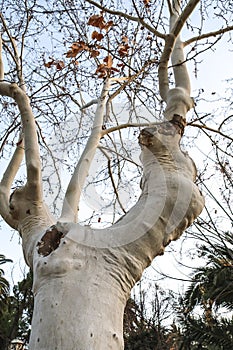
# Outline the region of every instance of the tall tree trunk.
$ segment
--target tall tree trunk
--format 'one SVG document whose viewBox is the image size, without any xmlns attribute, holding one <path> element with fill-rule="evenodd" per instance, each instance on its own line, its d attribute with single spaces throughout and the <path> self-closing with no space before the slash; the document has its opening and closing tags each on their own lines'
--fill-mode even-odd
<svg viewBox="0 0 233 350">
<path fill-rule="evenodd" d="M 71 222 L 58 222 L 50 227 L 53 223 L 47 220 L 46 212 L 43 219 L 33 218 L 27 218 L 21 226 L 21 232 L 26 260 L 33 267 L 35 303 L 30 344 L 30 349 L 36 350 L 55 349 L 59 350 L 68 349 L 88 350 L 93 349 L 123 349 L 123 314 L 125 305 L 133 286 L 140 278 L 143 271 L 151 262 L 155 256 L 162 254 L 166 245 L 172 240 L 177 239 L 199 214 L 203 208 L 204 200 L 193 181 L 196 175 L 196 169 L 191 159 L 179 149 L 180 132 L 179 126 L 171 121 L 160 123 L 154 128 L 146 129 L 142 131 L 139 139 L 142 146 L 142 153 L 141 157 L 144 168 L 144 173 L 141 185 L 142 193 L 138 202 L 123 218 L 110 228 L 97 230 Z"/>
<path fill-rule="evenodd" d="M 180 17 L 171 9 L 172 29 L 166 40 L 164 51 L 160 61 L 159 75 L 161 96 L 167 103 L 165 114 L 166 121 L 159 123 L 155 127 L 142 130 L 139 139 L 142 150 L 143 177 L 141 183 L 141 195 L 136 205 L 116 223 L 109 228 L 98 230 L 76 223 L 78 203 L 83 185 L 100 139 L 102 135 L 102 125 L 110 85 L 107 79 L 100 97 L 91 135 L 83 154 L 72 177 L 65 196 L 61 217 L 57 222 L 50 214 L 43 201 L 42 180 L 39 148 L 35 120 L 26 93 L 15 84 L 0 82 L 0 93 L 15 100 L 21 113 L 25 148 L 18 146 L 0 184 L 1 214 L 6 222 L 21 233 L 25 260 L 33 271 L 34 278 L 33 289 L 35 298 L 30 345 L 31 350 L 100 350 L 108 349 L 119 350 L 123 349 L 123 318 L 124 308 L 132 288 L 155 257 L 163 253 L 170 241 L 177 239 L 202 211 L 204 204 L 203 198 L 194 182 L 196 177 L 196 168 L 191 158 L 180 150 L 179 143 L 184 130 L 186 113 L 192 106 L 188 74 L 184 66 L 183 45 L 178 36 L 189 7 L 193 8 L 199 0 L 190 0 Z M 11 186 L 22 160 L 24 152 L 26 158 L 27 184 L 10 195 Z M 167 70 L 169 58 L 174 48 L 172 59 L 176 85 L 175 89 L 169 89 Z M 0 78 L 2 69 L 0 61 Z"/>
<path fill-rule="evenodd" d="M 68 238 L 64 238 L 58 249 L 47 257 L 38 257 L 35 266 L 35 277 L 34 286 L 35 304 L 32 325 L 32 332 L 30 342 L 30 349 L 36 350 L 61 349 L 95 350 L 100 349 L 123 349 L 123 328 L 122 330 L 124 308 L 130 291 L 130 285 L 126 287 L 124 269 L 115 261 L 116 266 L 112 269 L 112 262 L 107 259 L 110 255 L 106 252 L 94 248 L 86 247 L 74 242 Z"/>
</svg>

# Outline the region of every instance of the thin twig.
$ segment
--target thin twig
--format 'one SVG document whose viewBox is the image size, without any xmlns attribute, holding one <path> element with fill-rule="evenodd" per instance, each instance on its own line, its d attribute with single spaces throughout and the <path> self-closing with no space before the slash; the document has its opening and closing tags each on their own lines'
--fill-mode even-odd
<svg viewBox="0 0 233 350">
<path fill-rule="evenodd" d="M 191 122 L 186 125 L 189 126 L 187 125 L 192 126 L 202 129 L 205 129 L 218 134 L 224 137 L 225 138 L 229 139 L 229 140 L 233 141 L 233 138 L 223 133 L 219 130 L 218 129 L 214 129 L 205 125 L 194 123 Z"/>
</svg>

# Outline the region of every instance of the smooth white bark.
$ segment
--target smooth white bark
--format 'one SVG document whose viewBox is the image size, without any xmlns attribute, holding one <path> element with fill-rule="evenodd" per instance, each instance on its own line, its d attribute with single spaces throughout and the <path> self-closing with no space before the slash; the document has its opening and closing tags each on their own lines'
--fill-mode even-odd
<svg viewBox="0 0 233 350">
<path fill-rule="evenodd" d="M 88 141 L 82 154 L 80 158 L 70 181 L 66 192 L 64 201 L 60 221 L 70 221 L 77 222 L 77 216 L 80 198 L 84 185 L 86 179 L 93 159 L 101 137 L 102 137 L 102 129 L 106 106 L 107 99 L 110 86 L 110 79 L 106 78 L 101 94 L 99 98 L 97 107 L 93 123 L 91 135 L 89 136 Z"/>
<path fill-rule="evenodd" d="M 24 156 L 24 147 L 23 136 L 20 132 L 20 136 L 13 155 L 11 161 L 10 161 L 6 170 L 0 183 L 0 213 L 3 218 L 12 228 L 17 229 L 18 222 L 19 221 L 14 219 L 10 213 L 9 203 L 10 199 L 11 187 L 20 166 L 23 158 Z"/>
<path fill-rule="evenodd" d="M 184 24 L 200 0 L 190 0 L 182 12 L 180 8 L 182 2 L 178 0 L 174 0 L 172 6 L 169 1 L 170 17 L 170 30 L 168 35 L 166 36 L 164 49 L 160 59 L 159 68 L 159 88 L 161 97 L 166 103 L 165 117 L 167 120 L 171 120 L 175 114 L 179 115 L 185 120 L 187 112 L 193 107 L 193 101 L 190 95 L 190 85 L 189 76 L 187 71 L 183 49 L 183 44 L 180 38 L 180 32 Z M 175 81 L 175 88 L 169 89 L 168 69 L 168 64 L 171 57 Z"/>
</svg>

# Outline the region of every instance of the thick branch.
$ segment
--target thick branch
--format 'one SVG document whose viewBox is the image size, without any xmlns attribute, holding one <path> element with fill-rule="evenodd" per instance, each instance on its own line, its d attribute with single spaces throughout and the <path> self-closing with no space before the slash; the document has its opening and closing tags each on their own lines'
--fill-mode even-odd
<svg viewBox="0 0 233 350">
<path fill-rule="evenodd" d="M 16 149 L 0 183 L 0 213 L 4 220 L 12 227 L 16 229 L 18 225 L 18 221 L 12 218 L 10 214 L 9 207 L 10 193 L 12 184 L 17 173 L 23 158 L 24 154 L 24 148 L 23 135 L 20 133 L 19 141 L 18 141 Z"/>
<path fill-rule="evenodd" d="M 21 115 L 25 144 L 26 170 L 27 168 L 27 185 L 28 189 L 31 189 L 31 193 L 33 200 L 37 201 L 42 200 L 42 192 L 41 169 L 40 156 L 39 152 L 38 139 L 35 122 L 33 114 L 28 97 L 27 96 L 24 91 L 15 84 L 4 83 L 0 83 L 0 95 L 12 97 L 16 102 L 20 111 Z"/>
<path fill-rule="evenodd" d="M 77 214 L 79 202 L 82 190 L 91 165 L 92 159 L 93 159 L 101 137 L 102 137 L 102 128 L 109 88 L 110 88 L 110 80 L 111 79 L 107 78 L 104 84 L 103 88 L 96 111 L 91 134 L 89 138 L 85 148 L 77 165 L 71 179 L 66 192 L 64 201 L 60 221 L 66 221 L 77 222 Z"/>
<path fill-rule="evenodd" d="M 172 52 L 171 58 L 175 80 L 175 86 L 178 87 L 184 88 L 188 95 L 190 95 L 190 81 L 189 76 L 185 62 L 184 52 L 183 48 L 183 44 L 180 38 L 180 35 L 178 35 Z M 178 0 L 174 1 L 174 9 L 172 14 L 170 17 L 170 31 L 171 33 L 174 27 L 175 27 L 179 17 L 180 11 L 180 5 Z"/>
<path fill-rule="evenodd" d="M 162 99 L 167 102 L 169 88 L 168 71 L 168 63 L 171 56 L 173 52 L 176 41 L 179 36 L 180 32 L 184 25 L 187 19 L 190 15 L 194 9 L 197 4 L 200 0 L 190 0 L 180 15 L 178 17 L 178 10 L 173 8 L 173 12 L 171 16 L 171 20 L 172 28 L 170 28 L 170 33 L 166 36 L 164 49 L 160 59 L 159 68 L 159 86 L 160 94 Z M 177 50 L 175 51 L 179 52 L 178 56 L 181 57 L 181 55 L 183 48 L 180 42 L 178 40 Z M 182 79 L 178 78 L 178 84 L 183 84 L 181 81 Z M 186 75 L 185 69 L 181 68 L 184 72 L 184 75 Z M 187 80 L 184 86 L 188 87 Z M 176 53 L 173 60 L 176 61 Z M 177 1 L 174 3 L 178 4 Z M 180 57 L 179 59 L 180 62 Z"/>
<path fill-rule="evenodd" d="M 164 48 L 160 59 L 158 70 L 159 84 L 159 90 L 161 98 L 166 102 L 167 100 L 167 96 L 169 89 L 168 68 L 168 63 L 171 56 L 171 55 L 175 41 L 175 37 L 172 33 L 166 36 Z"/>
<path fill-rule="evenodd" d="M 14 85 L 13 90 L 13 96 L 19 108 L 21 115 L 24 135 L 25 141 L 25 152 L 27 175 L 27 185 L 33 189 L 34 193 L 34 200 L 42 200 L 42 191 L 41 168 L 40 156 L 39 152 L 38 137 L 36 130 L 36 126 L 34 116 L 30 104 L 29 100 L 25 93 L 19 88 Z"/>
<path fill-rule="evenodd" d="M 184 9 L 181 13 L 174 26 L 172 31 L 175 37 L 178 37 L 183 27 L 187 20 L 190 16 L 193 11 L 198 3 L 201 1 L 199 0 L 190 0 Z"/>
</svg>

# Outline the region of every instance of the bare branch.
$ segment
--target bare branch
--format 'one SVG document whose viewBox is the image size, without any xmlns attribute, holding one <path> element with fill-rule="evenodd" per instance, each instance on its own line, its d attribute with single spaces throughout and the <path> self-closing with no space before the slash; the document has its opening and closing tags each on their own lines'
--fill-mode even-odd
<svg viewBox="0 0 233 350">
<path fill-rule="evenodd" d="M 167 0 L 168 7 L 170 15 L 171 17 L 172 14 L 173 9 L 172 11 L 172 5 L 170 0 Z"/>
<path fill-rule="evenodd" d="M 183 43 L 184 47 L 191 44 L 191 43 L 195 42 L 211 37 L 215 37 L 219 35 L 221 35 L 228 32 L 233 30 L 233 26 L 228 26 L 228 27 L 220 29 L 216 31 L 205 33 L 201 35 L 193 37 L 187 40 Z"/>
<path fill-rule="evenodd" d="M 164 48 L 160 59 L 158 70 L 159 84 L 159 89 L 161 98 L 166 102 L 167 100 L 167 96 L 169 89 L 168 68 L 168 63 L 171 56 L 172 51 L 175 41 L 175 37 L 172 33 L 166 36 Z"/>
<path fill-rule="evenodd" d="M 18 88 L 16 84 L 12 84 L 13 93 L 13 97 L 17 103 L 21 114 L 23 129 L 25 140 L 25 151 L 27 174 L 27 185 L 34 187 L 34 200 L 42 200 L 42 191 L 41 168 L 40 156 L 39 151 L 38 138 L 36 130 L 36 126 L 34 116 L 30 104 L 29 100 L 25 93 L 19 88 Z"/>
<path fill-rule="evenodd" d="M 3 150 L 3 148 L 5 144 L 6 143 L 9 136 L 13 131 L 19 128 L 20 124 L 20 123 L 15 124 L 15 122 L 17 118 L 18 117 L 16 117 L 11 124 L 4 134 L 1 138 L 2 142 L 0 148 L 0 152 L 4 151 Z"/>
<path fill-rule="evenodd" d="M 190 82 L 188 72 L 185 63 L 183 48 L 183 44 L 180 39 L 180 32 L 185 22 L 192 12 L 199 1 L 200 0 L 190 0 L 190 1 L 180 15 L 180 0 L 173 1 L 173 9 L 170 18 L 170 34 L 166 37 L 164 49 L 159 64 L 159 84 L 160 94 L 163 100 L 167 102 L 167 107 L 165 111 L 165 117 L 170 120 L 171 120 L 176 113 L 184 119 L 188 110 L 193 106 L 193 102 L 190 96 Z M 176 89 L 169 89 L 168 70 L 168 63 L 171 56 L 175 80 Z"/>
<path fill-rule="evenodd" d="M 16 174 L 18 170 L 24 155 L 24 144 L 23 135 L 24 134 L 20 133 L 18 141 L 16 145 L 16 149 L 10 162 L 5 172 L 1 181 L 1 187 L 4 187 L 7 192 L 10 193 L 12 183 L 13 183 Z"/>
<path fill-rule="evenodd" d="M 81 111 L 87 108 L 88 108 L 94 104 L 97 104 L 98 103 L 98 99 L 93 99 L 80 108 Z"/>
<path fill-rule="evenodd" d="M 196 127 L 200 129 L 205 129 L 218 134 L 225 138 L 229 139 L 229 140 L 233 141 L 233 137 L 228 136 L 227 134 L 222 132 L 218 129 L 216 129 L 209 127 L 205 125 L 194 123 L 192 122 L 187 124 L 188 125 Z"/>
<path fill-rule="evenodd" d="M 125 82 L 110 96 L 108 100 L 108 104 L 122 91 L 126 88 L 125 87 L 135 80 L 138 76 L 144 72 L 147 67 L 153 64 L 157 63 L 157 59 L 151 59 L 153 60 L 146 61 L 139 71 L 137 72 L 133 75 L 129 77 L 117 78 L 113 78 L 112 77 L 113 81 L 120 82 L 123 80 L 125 80 Z"/>
<path fill-rule="evenodd" d="M 102 131 L 102 136 L 103 136 L 112 132 L 126 128 L 133 127 L 137 128 L 144 127 L 149 127 L 157 124 L 156 122 L 154 123 L 130 123 L 120 124 L 110 128 L 103 130 Z"/>
<path fill-rule="evenodd" d="M 173 28 L 172 32 L 176 38 L 177 37 L 178 37 L 183 27 L 187 20 L 190 16 L 193 11 L 198 3 L 201 1 L 199 0 L 190 0 L 180 15 L 176 22 L 176 23 Z"/>
<path fill-rule="evenodd" d="M 174 46 L 182 28 L 183 28 L 185 22 L 192 12 L 200 0 L 190 0 L 178 18 L 178 12 L 173 10 L 171 17 L 170 29 L 170 33 L 166 36 L 164 49 L 159 63 L 159 88 L 160 94 L 163 100 L 167 102 L 168 90 L 169 92 L 168 67 L 168 63 L 173 51 Z M 176 57 L 178 52 L 179 62 L 184 62 L 183 55 L 183 50 L 182 43 L 178 40 L 178 41 L 174 56 L 174 61 L 178 61 Z M 184 71 L 180 74 L 181 78 L 178 79 L 178 74 L 175 73 L 175 78 L 176 76 L 178 86 L 183 86 L 183 77 L 186 76 L 187 78 L 187 71 L 184 65 L 184 68 L 179 66 L 179 72 Z M 189 88 L 186 80 L 185 84 L 186 88 L 191 89 Z M 175 68 L 176 72 L 178 70 Z"/>
<path fill-rule="evenodd" d="M 19 81 L 20 86 L 22 90 L 26 91 L 25 86 L 25 84 L 22 71 L 22 62 L 20 58 L 18 53 L 18 49 L 14 38 L 12 36 L 9 30 L 2 14 L 1 12 L 0 14 L 0 19 L 6 32 L 8 36 L 12 46 L 13 52 L 11 50 L 6 44 L 6 47 L 7 49 L 13 59 L 14 63 L 15 62 L 17 74 Z M 22 52 L 22 47 L 21 50 Z"/>
<path fill-rule="evenodd" d="M 1 204 L 0 209 L 0 213 L 6 222 L 12 227 L 16 229 L 18 225 L 18 221 L 12 218 L 10 214 L 9 207 L 9 203 L 11 187 L 19 168 L 23 158 L 24 154 L 24 144 L 23 137 L 22 133 L 20 133 L 18 142 L 16 146 L 16 149 L 8 166 L 4 174 L 0 183 L 0 202 Z"/>
<path fill-rule="evenodd" d="M 2 56 L 2 37 L 0 33 L 0 81 L 3 81 L 4 79 L 4 68 Z"/>
<path fill-rule="evenodd" d="M 79 202 L 82 190 L 91 165 L 91 162 L 95 154 L 99 141 L 102 136 L 102 131 L 103 119 L 105 114 L 105 110 L 107 99 L 108 94 L 110 86 L 110 80 L 111 79 L 107 78 L 104 84 L 96 111 L 91 134 L 88 140 L 85 148 L 79 160 L 71 179 L 66 192 L 61 215 L 60 221 L 67 221 L 76 222 Z"/>
<path fill-rule="evenodd" d="M 35 122 L 33 114 L 28 97 L 22 89 L 18 87 L 15 83 L 11 84 L 7 83 L 0 83 L 0 95 L 12 97 L 16 102 L 20 111 L 21 115 L 22 122 L 25 141 L 25 151 L 27 174 L 27 186 L 31 187 L 32 193 L 34 200 L 42 200 L 42 190 L 41 169 L 40 156 L 39 152 L 38 139 L 37 135 Z"/>
<path fill-rule="evenodd" d="M 190 91 L 191 91 L 189 75 L 187 69 L 185 62 L 184 52 L 183 48 L 183 44 L 180 38 L 179 34 L 175 42 L 171 57 L 173 68 L 174 75 L 175 79 L 175 85 L 176 87 L 180 87 L 185 89 L 188 95 L 190 95 Z M 170 31 L 172 32 L 173 28 L 175 27 L 179 17 L 180 11 L 180 6 L 179 1 L 174 1 L 174 9 L 173 13 L 170 17 Z"/>
<path fill-rule="evenodd" d="M 116 187 L 112 172 L 111 167 L 111 159 L 108 155 L 106 151 L 102 148 L 100 146 L 100 151 L 104 154 L 107 159 L 108 171 L 109 175 L 114 191 L 116 198 L 123 212 L 126 213 L 126 210 L 124 208 L 123 204 L 122 204 L 120 199 L 119 196 L 118 191 Z"/>
</svg>

